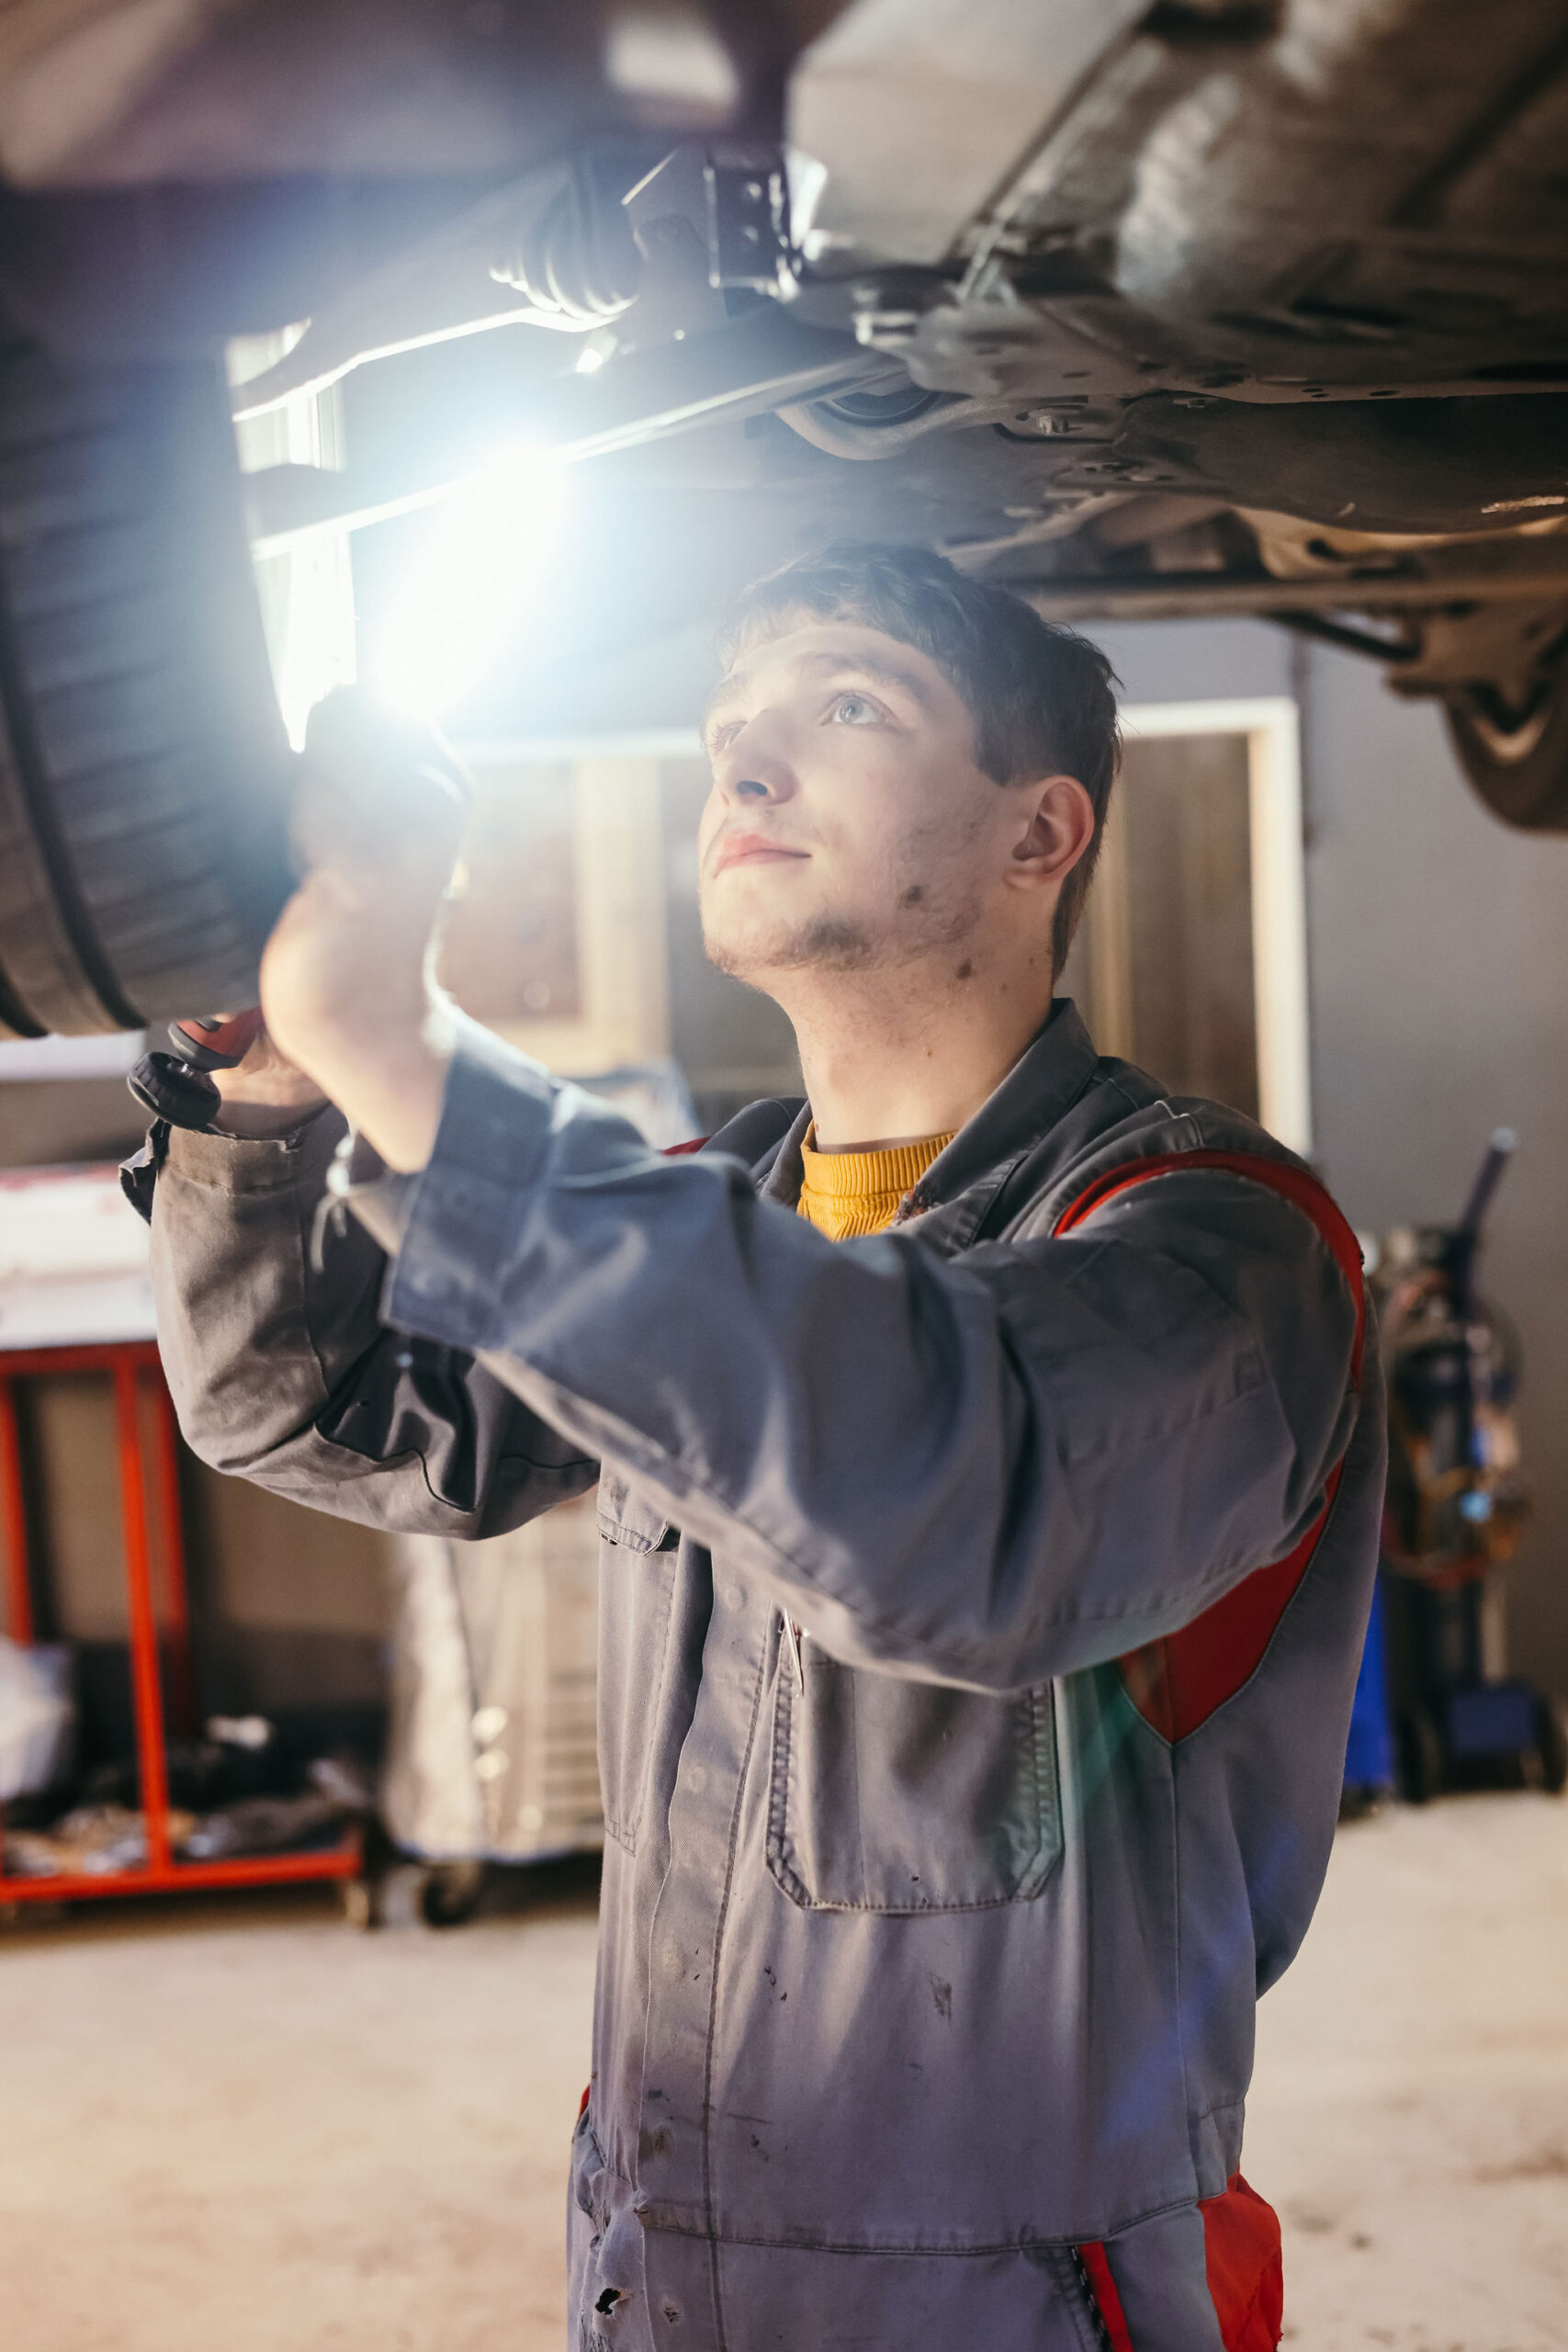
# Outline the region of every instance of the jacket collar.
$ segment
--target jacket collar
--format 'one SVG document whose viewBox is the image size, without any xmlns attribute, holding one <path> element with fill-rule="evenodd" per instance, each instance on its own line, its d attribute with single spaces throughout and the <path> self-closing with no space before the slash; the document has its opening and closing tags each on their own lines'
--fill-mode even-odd
<svg viewBox="0 0 1568 2352">
<path fill-rule="evenodd" d="M 1097 1069 L 1097 1051 L 1073 1002 L 1066 998 L 1055 1000 L 1043 1025 L 1006 1077 L 936 1159 L 909 1196 L 897 1222 L 919 1218 L 925 1237 L 945 1248 L 966 1247 L 1013 1169 L 1034 1149 L 1082 1093 Z M 779 1104 L 780 1115 L 795 1113 L 775 1146 L 757 1162 L 752 1172 L 761 1195 L 793 1207 L 798 1199 L 802 1177 L 800 1147 L 810 1125 L 810 1104 Z"/>
</svg>

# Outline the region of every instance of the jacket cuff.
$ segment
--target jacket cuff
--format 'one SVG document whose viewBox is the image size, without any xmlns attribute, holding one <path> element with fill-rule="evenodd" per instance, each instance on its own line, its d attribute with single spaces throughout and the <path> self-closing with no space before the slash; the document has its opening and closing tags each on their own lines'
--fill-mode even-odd
<svg viewBox="0 0 1568 2352">
<path fill-rule="evenodd" d="M 164 1167 L 171 1167 L 175 1174 L 213 1190 L 237 1193 L 267 1193 L 298 1185 L 329 1160 L 344 1125 L 340 1116 L 324 1106 L 280 1138 L 260 1141 L 230 1136 L 212 1130 L 191 1130 L 160 1118 L 153 1122 L 141 1148 L 119 1165 L 121 1193 L 144 1223 L 152 1224 L 156 1184 Z"/>
<path fill-rule="evenodd" d="M 382 1305 L 383 1319 L 395 1329 L 474 1351 L 492 1344 L 499 1311 L 502 1272 L 514 1243 L 519 1195 L 536 1182 L 544 1165 L 559 1086 L 541 1065 L 466 1019 L 448 1070 L 436 1140 L 429 1161 L 413 1184 L 412 1198 L 399 1204 L 402 1216 L 400 1244 L 389 1272 Z"/>
<path fill-rule="evenodd" d="M 322 1179 L 346 1127 L 343 1115 L 328 1104 L 307 1114 L 298 1126 L 275 1138 L 243 1138 L 215 1131 L 171 1127 L 163 1155 L 164 1165 L 179 1177 L 211 1189 L 237 1193 L 254 1193 L 291 1188 L 312 1177 Z"/>
</svg>

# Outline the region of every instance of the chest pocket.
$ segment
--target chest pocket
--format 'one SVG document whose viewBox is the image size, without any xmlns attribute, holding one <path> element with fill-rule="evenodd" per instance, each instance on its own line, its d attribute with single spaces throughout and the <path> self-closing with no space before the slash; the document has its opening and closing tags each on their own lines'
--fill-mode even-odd
<svg viewBox="0 0 1568 2352">
<path fill-rule="evenodd" d="M 768 1856 L 770 1871 L 790 1899 L 802 1907 L 908 1914 L 984 1908 L 1031 1899 L 1042 1893 L 1061 1853 L 1062 1836 L 1052 1687 L 999 1698 L 849 1668 L 808 1641 L 802 1645 L 804 1690 L 798 1686 L 787 1643 L 782 1645 L 774 1692 Z"/>
<path fill-rule="evenodd" d="M 634 1853 L 647 1796 L 654 1728 L 658 1723 L 666 1674 L 677 1553 L 664 1546 L 671 1530 L 656 1508 L 629 1489 L 625 1480 L 605 1470 L 599 1486 L 600 1573 L 597 1719 L 599 1759 L 606 1833 Z"/>
</svg>

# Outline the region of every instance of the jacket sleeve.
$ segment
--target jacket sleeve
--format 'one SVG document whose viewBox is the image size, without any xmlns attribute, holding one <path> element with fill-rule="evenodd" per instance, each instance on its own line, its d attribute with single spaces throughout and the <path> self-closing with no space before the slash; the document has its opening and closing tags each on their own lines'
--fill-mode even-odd
<svg viewBox="0 0 1568 2352">
<path fill-rule="evenodd" d="M 344 1123 L 328 1110 L 280 1142 L 256 1142 L 174 1129 L 162 1151 L 152 1199 L 152 1264 L 161 1351 L 183 1431 L 201 1459 L 308 1505 L 380 1528 L 472 1538 L 499 1532 L 593 1485 L 598 1463 L 536 1417 L 508 1385 L 458 1348 L 387 1329 L 378 1312 L 387 1259 L 357 1220 L 341 1218 L 321 1232 L 319 1267 L 313 1247 L 318 1204 Z"/>
<path fill-rule="evenodd" d="M 1359 1408 L 1350 1376 L 1357 1301 L 1310 1219 L 1269 1190 L 1217 1170 L 1173 1174 L 1133 1189 L 1067 1238 L 1043 1233 L 944 1256 L 911 1227 L 834 1245 L 778 1204 L 756 1198 L 745 1170 L 717 1155 L 670 1162 L 651 1155 L 620 1120 L 477 1032 L 453 1064 L 435 1153 L 414 1186 L 387 1296 L 398 1325 L 478 1352 L 538 1415 L 637 1480 L 682 1529 L 755 1577 L 839 1657 L 987 1690 L 1026 1686 L 1178 1630 L 1252 1570 L 1285 1555 L 1313 1521 Z"/>
</svg>

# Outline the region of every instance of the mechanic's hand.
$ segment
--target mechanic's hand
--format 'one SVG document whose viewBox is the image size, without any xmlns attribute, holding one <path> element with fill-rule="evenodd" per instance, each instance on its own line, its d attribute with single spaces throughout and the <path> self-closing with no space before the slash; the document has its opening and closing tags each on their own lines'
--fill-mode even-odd
<svg viewBox="0 0 1568 2352">
<path fill-rule="evenodd" d="M 428 975 L 432 941 L 455 865 L 467 808 L 462 774 L 434 733 L 400 717 L 360 689 L 338 688 L 311 711 L 294 819 L 295 846 L 303 878 L 279 919 L 261 961 L 262 1004 L 275 1053 L 341 1107 L 394 1170 L 422 1168 L 434 1141 L 453 1035 L 444 1000 Z"/>
</svg>

